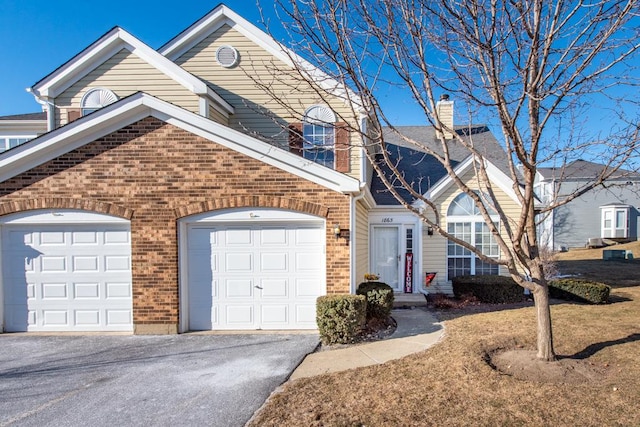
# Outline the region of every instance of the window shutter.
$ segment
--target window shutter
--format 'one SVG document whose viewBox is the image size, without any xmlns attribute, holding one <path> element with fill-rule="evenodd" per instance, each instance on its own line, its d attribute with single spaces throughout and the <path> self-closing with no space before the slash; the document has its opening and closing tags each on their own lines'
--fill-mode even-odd
<svg viewBox="0 0 640 427">
<path fill-rule="evenodd" d="M 350 148 L 349 139 L 350 133 L 345 122 L 339 122 L 335 124 L 336 130 L 335 139 L 336 137 L 335 146 L 335 170 L 341 172 L 346 173 L 350 172 Z"/>
<path fill-rule="evenodd" d="M 303 134 L 302 123 L 290 123 L 288 129 L 289 127 L 289 151 L 300 156 L 303 156 Z"/>
<path fill-rule="evenodd" d="M 67 109 L 67 118 L 69 123 L 76 120 L 80 118 L 82 114 L 80 109 L 73 109 L 69 108 L 71 109 Z"/>
</svg>

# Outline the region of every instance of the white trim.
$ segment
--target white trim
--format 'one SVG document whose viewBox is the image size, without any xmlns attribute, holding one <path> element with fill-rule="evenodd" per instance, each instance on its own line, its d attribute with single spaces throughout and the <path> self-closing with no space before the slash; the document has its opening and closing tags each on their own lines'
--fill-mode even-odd
<svg viewBox="0 0 640 427">
<path fill-rule="evenodd" d="M 46 224 L 79 224 L 86 223 L 117 224 L 130 224 L 129 220 L 122 218 L 100 213 L 73 209 L 38 209 L 0 216 L 0 225 Z"/>
<path fill-rule="evenodd" d="M 201 80 L 154 50 L 135 37 L 119 27 L 116 27 L 106 34 L 68 62 L 32 87 L 32 91 L 38 98 L 54 98 L 58 96 L 76 82 L 122 49 L 126 49 L 166 75 L 190 91 L 197 95 L 211 96 L 214 91 Z M 234 108 L 219 96 L 211 98 L 229 113 L 233 114 Z"/>
<path fill-rule="evenodd" d="M 360 192 L 358 180 L 320 165 L 289 152 L 222 125 L 162 100 L 143 93 L 137 93 L 51 132 L 8 151 L 0 154 L 0 183 L 39 165 L 149 116 L 154 117 L 250 157 L 335 191 L 347 194 L 356 194 Z"/>
<path fill-rule="evenodd" d="M 487 174 L 492 184 L 496 185 L 514 201 L 519 205 L 521 204 L 513 188 L 513 180 L 487 159 L 483 159 L 485 163 Z M 440 180 L 428 191 L 424 195 L 424 197 L 430 200 L 436 200 L 449 186 L 454 185 L 453 179 L 448 174 Z M 455 174 L 460 177 L 472 167 L 474 160 L 474 156 L 470 156 L 454 168 Z"/>
</svg>

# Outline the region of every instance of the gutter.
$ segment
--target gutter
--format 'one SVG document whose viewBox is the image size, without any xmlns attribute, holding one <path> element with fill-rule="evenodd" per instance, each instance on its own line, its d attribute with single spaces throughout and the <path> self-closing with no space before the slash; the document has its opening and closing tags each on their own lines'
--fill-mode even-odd
<svg viewBox="0 0 640 427">
<path fill-rule="evenodd" d="M 47 99 L 41 97 L 29 87 L 30 88 L 25 88 L 27 92 L 33 95 L 37 103 L 39 103 L 47 114 L 47 132 L 54 130 L 55 126 L 55 120 L 54 116 L 55 110 L 55 104 Z"/>
</svg>

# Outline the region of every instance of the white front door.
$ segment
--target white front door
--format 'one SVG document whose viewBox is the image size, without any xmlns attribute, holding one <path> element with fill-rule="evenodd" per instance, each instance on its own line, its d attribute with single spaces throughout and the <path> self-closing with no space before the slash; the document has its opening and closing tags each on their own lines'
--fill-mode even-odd
<svg viewBox="0 0 640 427">
<path fill-rule="evenodd" d="M 399 224 L 397 225 L 372 225 L 372 231 L 371 272 L 379 276 L 381 281 L 389 285 L 397 292 L 415 292 L 415 275 L 414 268 L 416 264 L 414 238 L 414 224 Z"/>
<path fill-rule="evenodd" d="M 401 266 L 400 237 L 400 226 L 373 226 L 372 265 L 373 273 L 379 276 L 379 280 L 391 286 L 394 290 L 398 292 L 402 290 L 402 282 L 400 279 Z"/>
</svg>

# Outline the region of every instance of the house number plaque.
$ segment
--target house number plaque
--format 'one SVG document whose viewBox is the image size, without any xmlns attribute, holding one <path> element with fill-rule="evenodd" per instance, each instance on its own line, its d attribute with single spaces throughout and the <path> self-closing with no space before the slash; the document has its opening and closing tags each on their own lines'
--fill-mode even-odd
<svg viewBox="0 0 640 427">
<path fill-rule="evenodd" d="M 387 217 L 386 218 L 382 218 L 381 222 L 384 223 L 391 223 L 393 222 L 393 218 Z"/>
</svg>

